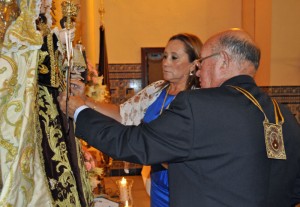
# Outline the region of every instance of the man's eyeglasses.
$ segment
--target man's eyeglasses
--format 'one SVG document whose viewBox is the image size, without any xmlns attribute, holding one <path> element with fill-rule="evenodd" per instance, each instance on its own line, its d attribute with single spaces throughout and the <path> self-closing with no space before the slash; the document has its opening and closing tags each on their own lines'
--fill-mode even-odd
<svg viewBox="0 0 300 207">
<path fill-rule="evenodd" d="M 198 61 L 200 64 L 201 65 L 203 61 L 207 59 L 215 56 L 220 55 L 219 51 L 218 53 L 214 53 L 205 57 L 199 59 Z"/>
</svg>

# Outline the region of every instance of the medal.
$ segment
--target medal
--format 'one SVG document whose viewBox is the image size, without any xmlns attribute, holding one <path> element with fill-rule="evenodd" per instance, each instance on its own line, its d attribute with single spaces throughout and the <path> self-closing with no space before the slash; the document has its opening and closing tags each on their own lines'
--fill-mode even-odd
<svg viewBox="0 0 300 207">
<path fill-rule="evenodd" d="M 282 126 L 284 122 L 284 120 L 277 102 L 273 99 L 272 100 L 274 107 L 275 119 L 276 123 L 270 123 L 267 118 L 262 108 L 256 99 L 249 92 L 242 88 L 235 86 L 229 86 L 234 88 L 244 94 L 248 99 L 252 101 L 252 103 L 258 107 L 263 114 L 264 114 L 265 118 L 263 122 L 264 131 L 265 143 L 266 147 L 267 157 L 271 159 L 278 159 L 287 160 L 284 145 L 283 135 L 282 130 Z"/>
<path fill-rule="evenodd" d="M 266 122 L 263 123 L 264 127 L 265 141 L 267 154 L 268 158 L 277 159 L 286 159 L 286 156 L 284 147 L 282 129 L 282 125 L 280 124 L 274 124 Z"/>
</svg>

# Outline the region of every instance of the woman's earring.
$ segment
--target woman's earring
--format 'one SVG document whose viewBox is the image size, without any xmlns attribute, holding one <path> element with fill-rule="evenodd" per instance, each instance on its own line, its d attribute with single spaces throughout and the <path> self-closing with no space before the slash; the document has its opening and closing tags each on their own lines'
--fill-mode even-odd
<svg viewBox="0 0 300 207">
<path fill-rule="evenodd" d="M 191 76 L 195 74 L 193 72 L 195 71 L 190 71 L 189 76 Z"/>
</svg>

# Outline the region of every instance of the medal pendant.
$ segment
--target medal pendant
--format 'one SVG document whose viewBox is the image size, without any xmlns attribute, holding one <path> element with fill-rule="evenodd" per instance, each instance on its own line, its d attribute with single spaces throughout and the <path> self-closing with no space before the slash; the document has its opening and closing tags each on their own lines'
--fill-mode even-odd
<svg viewBox="0 0 300 207">
<path fill-rule="evenodd" d="M 264 124 L 264 129 L 265 139 L 266 149 L 268 158 L 273 159 L 279 159 L 286 160 L 286 156 L 283 139 L 282 129 L 282 125 L 280 124 L 274 124 L 264 121 L 263 126 Z"/>
</svg>

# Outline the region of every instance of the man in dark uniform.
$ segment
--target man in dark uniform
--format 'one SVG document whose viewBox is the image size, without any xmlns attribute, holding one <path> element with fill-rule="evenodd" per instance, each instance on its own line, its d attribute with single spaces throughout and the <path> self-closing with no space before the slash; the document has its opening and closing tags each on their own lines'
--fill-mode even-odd
<svg viewBox="0 0 300 207">
<path fill-rule="evenodd" d="M 76 123 L 76 135 L 85 139 L 88 143 L 114 158 L 144 164 L 169 163 L 170 207 L 192 207 L 197 206 L 208 207 L 231 206 L 256 207 L 283 207 L 294 206 L 300 203 L 300 128 L 294 116 L 286 109 L 260 90 L 253 79 L 259 66 L 260 50 L 248 34 L 240 30 L 228 30 L 211 37 L 204 45 L 201 52 L 202 58 L 196 63 L 201 68 L 197 73 L 201 82 L 201 89 L 183 92 L 179 94 L 166 111 L 155 121 L 137 126 L 123 126 L 112 119 L 98 113 L 84 105 L 83 99 L 77 96 L 69 98 L 69 115 L 74 116 Z M 65 95 L 61 94 L 59 98 L 61 106 L 65 112 Z"/>
</svg>

